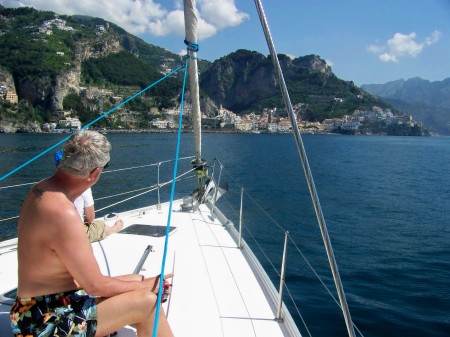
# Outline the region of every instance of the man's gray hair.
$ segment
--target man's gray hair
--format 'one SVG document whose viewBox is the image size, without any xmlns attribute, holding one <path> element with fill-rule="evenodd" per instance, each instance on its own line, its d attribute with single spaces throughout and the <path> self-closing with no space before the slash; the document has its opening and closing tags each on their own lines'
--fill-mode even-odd
<svg viewBox="0 0 450 337">
<path fill-rule="evenodd" d="M 63 169 L 75 175 L 86 177 L 94 168 L 103 167 L 109 162 L 111 145 L 104 135 L 94 131 L 84 130 L 74 134 L 65 144 L 63 148 L 63 156 L 59 168 Z"/>
</svg>

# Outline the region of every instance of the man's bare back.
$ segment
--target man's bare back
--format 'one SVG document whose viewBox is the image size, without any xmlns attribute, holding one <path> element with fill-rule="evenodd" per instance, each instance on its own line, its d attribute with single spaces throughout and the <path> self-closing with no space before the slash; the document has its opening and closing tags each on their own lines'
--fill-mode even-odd
<svg viewBox="0 0 450 337">
<path fill-rule="evenodd" d="M 71 245 L 79 250 L 92 251 L 91 247 L 83 229 L 83 225 L 73 204 L 60 189 L 54 179 L 50 178 L 39 183 L 31 189 L 24 202 L 18 227 L 19 242 L 18 253 L 20 262 L 19 267 L 19 274 L 18 297 L 28 297 L 61 292 L 78 288 L 72 276 L 61 259 L 64 255 L 55 251 L 56 248 Z M 70 250 L 64 250 L 65 254 L 70 254 Z"/>
<path fill-rule="evenodd" d="M 144 337 L 152 335 L 157 296 L 154 292 L 160 278 L 145 278 L 140 275 L 129 275 L 110 277 L 102 275 L 79 215 L 72 201 L 96 183 L 109 159 L 110 144 L 103 135 L 92 131 L 82 131 L 69 139 L 64 147 L 64 156 L 60 166 L 53 176 L 36 184 L 27 195 L 22 207 L 18 225 L 18 296 L 10 314 L 15 334 L 37 335 L 49 329 L 55 333 L 68 328 L 74 333 L 85 332 L 87 337 L 103 336 L 113 332 L 128 324 L 135 324 L 139 337 Z M 162 309 L 159 319 L 158 336 L 173 336 Z M 55 306 L 50 309 L 49 303 Z"/>
</svg>

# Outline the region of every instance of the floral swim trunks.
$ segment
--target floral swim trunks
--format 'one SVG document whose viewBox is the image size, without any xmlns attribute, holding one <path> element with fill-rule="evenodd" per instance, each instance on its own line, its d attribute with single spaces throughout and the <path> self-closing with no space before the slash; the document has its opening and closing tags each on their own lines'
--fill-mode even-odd
<svg viewBox="0 0 450 337">
<path fill-rule="evenodd" d="M 63 337 L 67 336 L 86 337 L 94 337 L 96 332 L 97 324 L 97 301 L 96 297 L 90 296 L 82 289 L 62 293 L 28 298 L 17 298 L 10 312 L 11 326 L 16 337 Z"/>
</svg>

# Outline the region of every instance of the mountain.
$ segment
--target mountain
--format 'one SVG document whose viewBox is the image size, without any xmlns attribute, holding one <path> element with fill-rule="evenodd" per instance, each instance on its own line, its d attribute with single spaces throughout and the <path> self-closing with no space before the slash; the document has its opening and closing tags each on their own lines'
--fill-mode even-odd
<svg viewBox="0 0 450 337">
<path fill-rule="evenodd" d="M 109 73 L 113 72 L 120 77 L 124 75 L 129 64 L 132 75 L 139 73 L 134 84 L 139 84 L 139 81 L 153 81 L 160 77 L 161 72 L 168 68 L 174 68 L 180 64 L 180 57 L 164 49 L 147 43 L 132 35 L 115 25 L 102 19 L 83 16 L 67 16 L 26 8 L 8 9 L 0 6 L 0 50 L 0 66 L 9 71 L 13 77 L 18 97 L 46 110 L 62 110 L 63 99 L 71 91 L 79 92 L 80 83 L 86 80 L 90 85 L 94 82 L 91 77 L 96 70 L 99 82 L 105 77 L 104 69 L 97 69 L 93 60 L 104 59 L 108 61 L 112 58 L 118 63 L 114 56 L 123 53 L 119 59 L 122 63 L 115 69 L 110 66 Z M 114 82 L 117 78 L 112 79 L 106 78 L 106 82 Z"/>
<path fill-rule="evenodd" d="M 102 19 L 76 15 L 68 16 L 24 7 L 13 9 L 0 6 L 0 84 L 6 85 L 8 91 L 17 94 L 19 105 L 0 100 L 0 120 L 9 123 L 10 129 L 14 130 L 13 124 L 27 120 L 35 120 L 40 123 L 61 119 L 68 113 L 84 122 L 89 121 L 153 82 L 176 67 L 183 64 L 183 58 L 160 47 L 145 42 L 113 24 Z M 213 116 L 221 106 L 238 114 L 252 112 L 261 113 L 263 108 L 276 108 L 283 115 L 284 107 L 270 57 L 249 50 L 239 50 L 212 62 L 198 59 L 200 78 L 202 111 Z M 279 58 L 290 93 L 291 100 L 302 118 L 311 121 L 322 121 L 326 118 L 340 117 L 357 109 L 370 109 L 374 104 L 384 109 L 390 105 L 367 93 L 350 82 L 337 78 L 325 61 L 315 54 L 292 59 L 280 53 Z M 161 109 L 175 106 L 179 99 L 182 74 L 173 76 L 122 108 L 110 118 L 101 121 L 99 125 L 138 127 L 148 125 L 148 121 L 161 116 Z M 159 113 L 149 112 L 155 108 Z"/>
<path fill-rule="evenodd" d="M 439 81 L 430 82 L 430 81 L 417 77 L 406 80 L 401 79 L 383 84 L 365 84 L 360 87 L 370 93 L 379 97 L 400 111 L 406 111 L 414 117 L 414 119 L 422 122 L 429 127 L 431 131 L 441 134 L 450 135 L 450 78 Z"/>
<path fill-rule="evenodd" d="M 302 119 L 313 121 L 322 121 L 327 118 L 340 117 L 346 114 L 350 114 L 356 109 L 371 109 L 374 104 L 384 108 L 388 106 L 385 102 L 368 94 L 350 82 L 338 79 L 332 72 L 330 67 L 318 55 L 309 55 L 292 59 L 284 54 L 278 54 L 280 63 L 293 105 L 302 105 L 300 112 Z M 203 73 L 200 79 L 200 86 L 208 96 L 228 109 L 239 112 L 260 111 L 266 107 L 277 107 L 283 109 L 284 106 L 270 56 L 265 56 L 255 51 L 239 50 L 213 62 L 211 66 Z"/>
</svg>

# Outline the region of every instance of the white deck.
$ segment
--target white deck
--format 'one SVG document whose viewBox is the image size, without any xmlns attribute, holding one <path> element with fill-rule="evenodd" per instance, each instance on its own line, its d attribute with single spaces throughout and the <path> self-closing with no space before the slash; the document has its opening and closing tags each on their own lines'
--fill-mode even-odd
<svg viewBox="0 0 450 337">
<path fill-rule="evenodd" d="M 276 319 L 276 304 L 272 303 L 274 288 L 264 289 L 268 279 L 261 279 L 257 266 L 249 266 L 249 258 L 245 256 L 246 250 L 238 249 L 235 241 L 228 231 L 209 210 L 206 205 L 201 205 L 197 212 L 181 212 L 180 201 L 174 203 L 171 221 L 172 231 L 169 236 L 169 242 L 165 270 L 165 274 L 174 272 L 172 292 L 168 302 L 163 305 L 174 333 L 176 337 L 189 336 L 228 336 L 232 337 L 271 336 L 300 336 L 296 327 L 291 325 L 291 316 L 285 311 L 285 323 L 279 323 Z M 93 243 L 95 254 L 104 273 L 113 275 L 128 274 L 133 272 L 147 245 L 153 245 L 153 250 L 149 255 L 140 273 L 146 276 L 160 275 L 165 236 L 158 237 L 120 233 L 112 235 L 99 243 Z M 155 206 L 118 215 L 125 221 L 125 229 L 136 224 L 165 227 L 167 223 L 168 204 L 163 204 L 160 211 Z M 17 265 L 14 247 L 15 241 L 10 241 L 11 247 L 0 251 L 0 293 L 14 288 L 17 282 Z M 0 304 L 0 336 L 5 337 L 10 336 L 9 327 L 8 307 Z M 120 337 L 134 336 L 134 332 L 130 327 L 119 332 Z M 105 255 L 108 261 L 108 267 L 105 261 Z M 9 266 L 6 271 L 4 266 Z"/>
</svg>

